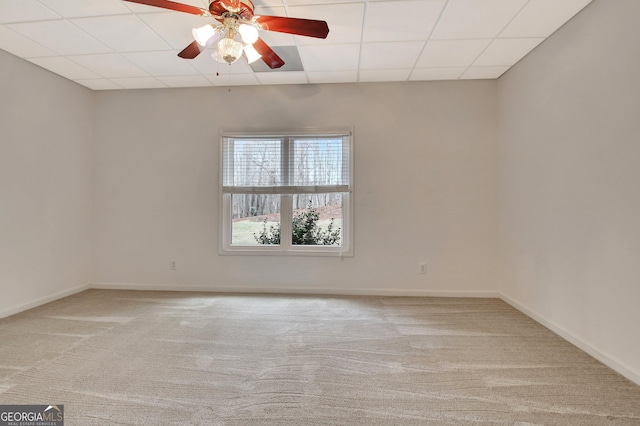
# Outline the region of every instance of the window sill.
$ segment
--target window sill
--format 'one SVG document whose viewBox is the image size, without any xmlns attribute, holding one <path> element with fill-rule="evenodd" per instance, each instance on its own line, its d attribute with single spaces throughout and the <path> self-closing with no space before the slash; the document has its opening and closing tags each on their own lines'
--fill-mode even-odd
<svg viewBox="0 0 640 426">
<path fill-rule="evenodd" d="M 297 256 L 320 257 L 353 257 L 353 251 L 344 249 L 340 247 L 332 248 L 324 248 L 320 249 L 310 246 L 291 249 L 283 249 L 279 247 L 264 247 L 256 248 L 248 246 L 232 246 L 219 249 L 219 255 L 228 256 L 276 256 Z"/>
</svg>

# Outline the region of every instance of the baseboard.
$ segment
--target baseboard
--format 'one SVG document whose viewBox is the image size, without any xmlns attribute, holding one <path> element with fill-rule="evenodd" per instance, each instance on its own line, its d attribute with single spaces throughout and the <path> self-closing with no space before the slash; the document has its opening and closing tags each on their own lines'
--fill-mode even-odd
<svg viewBox="0 0 640 426">
<path fill-rule="evenodd" d="M 178 285 L 161 285 L 134 283 L 113 283 L 97 282 L 90 284 L 90 288 L 95 289 L 170 291 L 182 291 L 224 293 L 257 293 L 280 294 L 302 294 L 309 295 L 313 294 L 324 295 L 353 296 L 393 296 L 416 297 L 458 297 L 481 298 L 499 298 L 500 294 L 496 292 L 470 291 L 446 291 L 432 290 L 398 289 L 358 288 L 310 288 L 290 287 L 264 286 L 257 287 L 249 286 L 200 286 Z"/>
<path fill-rule="evenodd" d="M 49 303 L 62 298 L 67 297 L 80 292 L 86 290 L 90 288 L 90 284 L 85 284 L 80 286 L 49 295 L 30 302 L 7 309 L 0 311 L 0 318 L 4 318 L 24 311 L 30 309 Z"/>
<path fill-rule="evenodd" d="M 607 355 L 579 338 L 554 322 L 548 320 L 530 308 L 504 294 L 498 295 L 502 300 L 521 312 L 552 331 L 588 354 L 636 384 L 640 385 L 640 375 L 613 358 Z"/>
</svg>

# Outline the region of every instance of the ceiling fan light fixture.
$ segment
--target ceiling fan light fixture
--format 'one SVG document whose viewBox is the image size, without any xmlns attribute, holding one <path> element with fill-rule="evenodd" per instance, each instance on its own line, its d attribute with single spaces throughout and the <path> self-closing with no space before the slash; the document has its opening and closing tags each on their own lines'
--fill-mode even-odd
<svg viewBox="0 0 640 426">
<path fill-rule="evenodd" d="M 214 47 L 213 58 L 217 61 L 232 64 L 244 53 L 250 63 L 260 57 L 265 64 L 272 70 L 281 68 L 285 63 L 271 47 L 260 38 L 258 34 L 262 30 L 323 39 L 327 38 L 329 31 L 328 22 L 320 20 L 275 16 L 254 15 L 253 0 L 206 0 L 209 4 L 208 8 L 204 8 L 171 0 L 124 0 L 130 2 L 147 5 L 169 10 L 187 13 L 198 16 L 215 19 L 216 23 L 192 29 L 192 33 L 195 40 L 176 55 L 182 59 L 194 59 L 208 47 Z M 243 46 L 249 46 L 244 52 Z M 205 0 L 198 0 L 203 4 Z"/>
<path fill-rule="evenodd" d="M 243 49 L 245 53 L 247 59 L 247 63 L 250 64 L 256 61 L 262 57 L 257 51 L 252 44 L 246 44 Z"/>
<path fill-rule="evenodd" d="M 258 31 L 256 27 L 252 25 L 245 24 L 241 24 L 238 28 L 238 32 L 239 32 L 243 42 L 250 45 L 256 42 L 258 38 Z"/>
<path fill-rule="evenodd" d="M 217 62 L 226 64 L 226 62 L 222 57 L 220 52 L 218 48 L 214 49 L 212 54 L 211 55 L 212 58 L 217 61 Z"/>
<path fill-rule="evenodd" d="M 238 42 L 231 38 L 228 37 L 223 39 L 218 42 L 218 49 L 221 57 L 226 63 L 231 64 L 234 62 L 242 55 L 243 49 L 242 43 Z"/>
<path fill-rule="evenodd" d="M 211 39 L 215 36 L 216 32 L 213 26 L 209 24 L 203 26 L 192 30 L 192 34 L 194 38 L 198 43 L 200 45 L 204 47 L 208 45 L 206 44 L 211 41 Z"/>
</svg>

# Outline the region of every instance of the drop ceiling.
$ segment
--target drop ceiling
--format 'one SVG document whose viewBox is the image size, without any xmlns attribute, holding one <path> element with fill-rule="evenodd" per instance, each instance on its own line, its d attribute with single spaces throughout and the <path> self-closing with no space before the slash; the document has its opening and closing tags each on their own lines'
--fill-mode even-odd
<svg viewBox="0 0 640 426">
<path fill-rule="evenodd" d="M 292 46 L 298 51 L 304 70 L 256 72 L 241 59 L 230 66 L 216 62 L 206 51 L 193 60 L 180 59 L 176 54 L 193 41 L 190 29 L 212 22 L 212 19 L 118 0 L 0 0 L 0 48 L 37 65 L 94 90 L 216 86 L 475 79 L 496 79 L 586 6 L 592 0 L 342 0 L 254 0 L 256 15 L 271 15 L 326 20 L 331 31 L 325 40 L 262 31 L 260 35 L 271 47 Z M 207 8 L 208 0 L 181 0 L 186 4 Z"/>
</svg>

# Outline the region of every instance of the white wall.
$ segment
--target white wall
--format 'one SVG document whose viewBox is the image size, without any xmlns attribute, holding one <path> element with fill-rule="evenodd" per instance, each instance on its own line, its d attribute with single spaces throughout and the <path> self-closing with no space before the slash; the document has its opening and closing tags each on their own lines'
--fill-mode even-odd
<svg viewBox="0 0 640 426">
<path fill-rule="evenodd" d="M 236 87 L 229 92 L 224 88 L 103 92 L 97 94 L 95 141 L 94 281 L 98 286 L 156 288 L 357 293 L 361 292 L 418 294 L 467 292 L 471 294 L 496 291 L 497 177 L 496 150 L 496 81 L 383 84 Z M 297 129 L 311 127 L 348 128 L 355 125 L 355 256 L 351 258 L 248 256 L 219 256 L 218 156 L 220 130 Z M 425 260 L 429 273 L 420 276 L 417 264 Z M 177 271 L 170 271 L 170 260 L 177 260 Z"/>
<path fill-rule="evenodd" d="M 91 152 L 93 99 L 91 91 L 0 50 L 0 317 L 5 316 L 69 293 L 89 284 L 91 213 Z"/>
<path fill-rule="evenodd" d="M 640 56 L 638 52 L 640 4 L 637 0 L 597 0 L 499 80 L 500 227 L 503 247 L 503 294 L 545 323 L 640 383 L 640 308 Z"/>
</svg>

